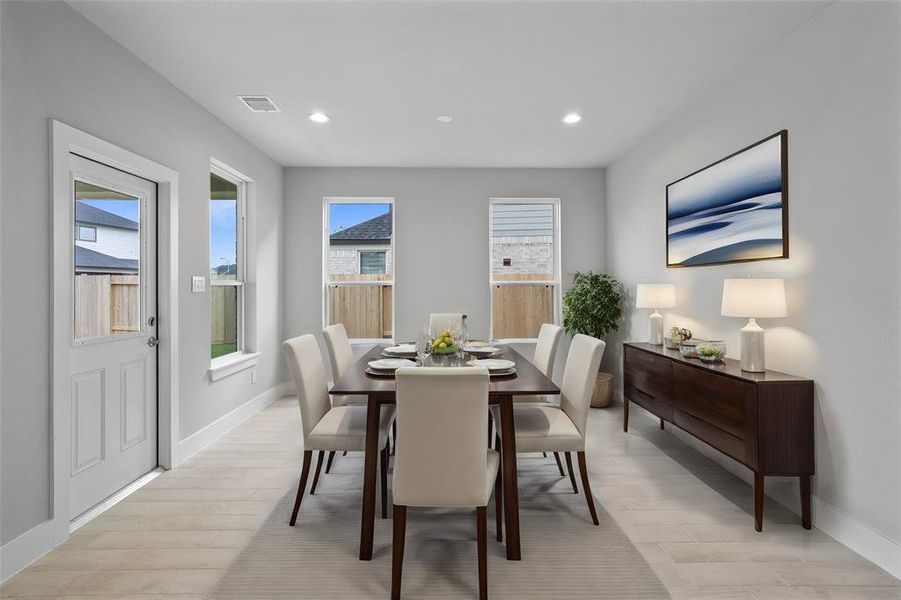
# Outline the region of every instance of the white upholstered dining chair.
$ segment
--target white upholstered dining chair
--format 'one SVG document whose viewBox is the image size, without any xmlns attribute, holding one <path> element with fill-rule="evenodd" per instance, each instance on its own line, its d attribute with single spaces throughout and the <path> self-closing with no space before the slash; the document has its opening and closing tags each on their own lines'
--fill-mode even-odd
<svg viewBox="0 0 901 600">
<path fill-rule="evenodd" d="M 348 337 L 344 325 L 339 323 L 331 325 L 325 328 L 322 333 L 330 363 L 333 381 L 337 381 L 345 371 L 354 364 L 353 349 Z M 332 395 L 332 406 L 357 405 L 364 406 L 368 403 L 366 396 L 358 395 Z"/>
<path fill-rule="evenodd" d="M 430 316 L 429 328 L 430 334 L 433 337 L 445 330 L 456 331 L 454 332 L 462 333 L 466 315 L 462 313 L 431 313 Z"/>
<path fill-rule="evenodd" d="M 489 448 L 484 434 L 487 424 L 489 376 L 485 368 L 450 367 L 400 368 L 396 374 L 396 392 L 398 436 L 393 478 L 394 523 L 391 596 L 395 600 L 400 598 L 407 507 L 443 507 L 476 508 L 479 598 L 487 599 L 486 507 L 492 492 L 492 486 L 496 487 L 497 539 L 502 539 L 501 484 L 498 476 L 499 454 Z"/>
<path fill-rule="evenodd" d="M 306 486 L 313 451 L 319 451 L 316 469 L 310 491 L 311 496 L 315 491 L 325 453 L 339 451 L 365 451 L 367 408 L 362 406 L 330 406 L 325 369 L 318 343 L 313 335 L 307 334 L 282 342 L 282 348 L 296 389 L 301 416 L 303 440 L 303 463 L 297 495 L 289 525 L 295 525 Z M 387 443 L 389 431 L 395 415 L 394 407 L 382 406 L 380 415 L 378 448 L 380 452 L 382 496 L 382 516 L 386 518 L 387 476 Z"/>
<path fill-rule="evenodd" d="M 322 332 L 330 364 L 333 382 L 337 381 L 345 371 L 354 364 L 353 349 L 343 324 L 339 323 L 326 327 Z M 366 406 L 368 401 L 367 397 L 363 395 L 331 395 L 331 406 Z M 335 456 L 335 452 L 329 452 L 325 472 L 329 473 Z"/>
<path fill-rule="evenodd" d="M 580 334 L 574 337 L 569 349 L 561 387 L 560 406 L 543 403 L 530 403 L 514 405 L 513 411 L 517 452 L 564 452 L 574 494 L 578 491 L 572 465 L 571 452 L 577 452 L 583 490 L 593 522 L 599 525 L 590 487 L 585 454 L 585 443 L 588 412 L 596 378 L 605 347 L 605 342 L 592 337 Z M 492 407 L 495 423 L 500 423 L 497 407 Z M 501 427 L 498 432 L 498 443 L 504 434 Z"/>
<path fill-rule="evenodd" d="M 540 329 L 531 363 L 532 362 L 548 379 L 552 379 L 555 364 L 556 356 L 563 333 L 563 328 L 553 324 L 547 323 L 543 323 Z M 514 402 L 550 402 L 548 396 L 526 396 L 514 397 Z"/>
</svg>

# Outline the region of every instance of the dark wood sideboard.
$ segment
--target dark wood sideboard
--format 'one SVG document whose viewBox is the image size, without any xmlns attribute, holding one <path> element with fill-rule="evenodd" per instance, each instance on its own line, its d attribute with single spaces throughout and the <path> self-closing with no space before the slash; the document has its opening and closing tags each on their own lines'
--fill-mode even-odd
<svg viewBox="0 0 901 600">
<path fill-rule="evenodd" d="M 755 529 L 761 532 L 764 500 L 764 475 L 799 476 L 802 523 L 805 529 L 811 529 L 810 500 L 810 480 L 814 467 L 813 381 L 773 371 L 754 373 L 742 371 L 737 360 L 729 359 L 718 365 L 708 365 L 697 359 L 686 359 L 677 351 L 644 343 L 624 343 L 624 431 L 628 430 L 630 402 L 634 402 L 661 419 L 661 429 L 669 422 L 751 469 L 754 473 Z"/>
</svg>

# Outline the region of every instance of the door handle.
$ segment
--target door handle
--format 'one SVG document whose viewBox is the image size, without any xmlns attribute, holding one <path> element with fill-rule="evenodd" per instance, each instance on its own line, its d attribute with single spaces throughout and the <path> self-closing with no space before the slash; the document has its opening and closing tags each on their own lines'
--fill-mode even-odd
<svg viewBox="0 0 901 600">
<path fill-rule="evenodd" d="M 159 338 L 158 338 L 154 336 L 150 336 L 147 340 L 147 345 L 151 347 L 156 347 L 159 343 Z"/>
</svg>

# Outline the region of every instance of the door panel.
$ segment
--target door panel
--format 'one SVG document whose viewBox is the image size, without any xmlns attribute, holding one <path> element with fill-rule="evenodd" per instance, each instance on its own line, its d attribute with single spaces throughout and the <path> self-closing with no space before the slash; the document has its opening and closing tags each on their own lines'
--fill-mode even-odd
<svg viewBox="0 0 901 600">
<path fill-rule="evenodd" d="M 156 334 L 156 263 L 156 184 L 73 154 L 70 158 L 70 237 L 72 277 L 69 363 L 72 386 L 71 434 L 72 438 L 72 472 L 69 484 L 70 517 L 75 518 L 157 466 L 157 348 L 149 342 Z"/>
<path fill-rule="evenodd" d="M 147 396 L 147 360 L 143 358 L 122 364 L 121 389 L 122 425 L 121 452 L 145 440 L 147 436 L 147 417 L 149 400 Z"/>
<path fill-rule="evenodd" d="M 105 423 L 104 418 L 104 371 L 100 369 L 74 375 L 72 379 L 71 441 L 72 471 L 73 476 L 102 462 L 104 458 Z"/>
</svg>

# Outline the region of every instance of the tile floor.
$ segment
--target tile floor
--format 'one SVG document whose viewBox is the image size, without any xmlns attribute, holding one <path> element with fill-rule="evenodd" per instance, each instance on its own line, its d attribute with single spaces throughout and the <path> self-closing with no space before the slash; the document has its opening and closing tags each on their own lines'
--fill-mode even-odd
<svg viewBox="0 0 901 600">
<path fill-rule="evenodd" d="M 590 411 L 588 458 L 594 492 L 640 550 L 675 599 L 901 599 L 901 582 L 818 530 L 803 531 L 795 514 L 771 501 L 766 506 L 764 531 L 758 535 L 753 528 L 751 491 L 748 485 L 671 435 L 648 418 L 635 416 L 629 435 L 621 431 L 621 408 Z M 177 469 L 165 473 L 73 534 L 69 540 L 0 587 L 0 597 L 179 599 L 203 599 L 288 488 L 294 486 L 300 468 L 299 417 L 295 398 L 283 398 Z"/>
</svg>

